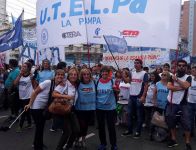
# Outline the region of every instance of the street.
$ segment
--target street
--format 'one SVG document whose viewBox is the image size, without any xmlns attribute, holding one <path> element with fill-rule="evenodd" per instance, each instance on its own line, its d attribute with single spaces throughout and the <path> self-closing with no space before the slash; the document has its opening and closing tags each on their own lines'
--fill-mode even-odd
<svg viewBox="0 0 196 150">
<path fill-rule="evenodd" d="M 136 140 L 131 137 L 122 137 L 121 134 L 126 128 L 121 126 L 116 126 L 117 136 L 117 141 L 119 150 L 150 150 L 165 150 L 169 149 L 176 150 L 184 150 L 185 146 L 183 139 L 182 132 L 179 132 L 180 128 L 178 130 L 178 140 L 179 146 L 176 147 L 172 149 L 173 148 L 167 148 L 167 142 L 165 142 L 159 143 L 154 141 L 150 141 L 149 138 L 147 131 L 143 131 L 142 136 L 141 138 Z M 35 126 L 31 129 L 26 129 L 22 131 L 24 132 L 18 133 L 15 131 L 18 126 L 17 122 L 11 129 L 6 132 L 0 131 L 0 150 L 32 150 L 32 144 L 34 133 Z M 55 148 L 62 132 L 60 131 L 53 132 L 49 131 L 51 123 L 51 121 L 47 121 L 45 128 L 44 137 L 44 143 L 47 147 L 48 150 L 55 150 Z M 96 127 L 92 126 L 94 127 L 90 127 L 87 138 L 86 142 L 87 148 L 89 150 L 96 150 L 99 144 L 99 140 L 97 131 Z M 0 110 L 0 125 L 3 125 L 2 124 L 9 112 Z M 192 141 L 192 149 L 194 150 L 196 149 L 196 145 L 195 138 L 193 138 Z M 109 141 L 108 139 L 108 149 L 110 148 Z"/>
</svg>

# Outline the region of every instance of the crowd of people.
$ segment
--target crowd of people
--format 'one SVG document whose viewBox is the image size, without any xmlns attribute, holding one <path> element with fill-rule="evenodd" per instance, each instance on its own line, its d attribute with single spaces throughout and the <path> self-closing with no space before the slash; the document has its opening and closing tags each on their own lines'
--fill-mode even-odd
<svg viewBox="0 0 196 150">
<path fill-rule="evenodd" d="M 10 108 L 11 112 L 9 119 L 11 120 L 17 117 L 20 112 L 25 111 L 20 118 L 17 132 L 22 132 L 24 128 L 32 128 L 32 117 L 35 124 L 35 132 L 33 146 L 35 150 L 42 150 L 44 145 L 43 141 L 44 137 L 44 128 L 46 120 L 44 113 L 46 109 L 49 105 L 48 101 L 67 101 L 72 107 L 70 113 L 63 115 L 52 114 L 52 120 L 51 131 L 62 130 L 62 134 L 55 150 L 71 149 L 74 146 L 86 148 L 86 138 L 89 126 L 97 122 L 100 143 L 97 147 L 98 150 L 106 150 L 107 146 L 106 133 L 105 126 L 107 125 L 111 150 L 121 149 L 118 146 L 115 126 L 119 120 L 118 119 L 117 107 L 120 101 L 127 101 L 127 115 L 126 119 L 127 129 L 121 136 L 132 136 L 136 139 L 142 137 L 142 128 L 149 129 L 151 140 L 153 127 L 151 121 L 154 111 L 158 112 L 165 117 L 165 121 L 168 127 L 168 147 L 170 148 L 178 145 L 176 138 L 176 126 L 181 122 L 184 133 L 186 150 L 191 150 L 191 143 L 190 139 L 194 136 L 195 121 L 196 103 L 196 67 L 194 66 L 190 70 L 186 61 L 180 60 L 176 62 L 176 69 L 171 71 L 168 63 L 149 72 L 148 68 L 143 66 L 142 60 L 138 59 L 134 60 L 134 67 L 131 71 L 129 68 L 123 68 L 120 70 L 116 70 L 109 66 L 105 66 L 98 64 L 91 68 L 86 65 L 80 66 L 67 67 L 66 62 L 60 62 L 55 66 L 51 66 L 49 60 L 43 60 L 41 67 L 36 67 L 33 60 L 28 60 L 19 67 L 17 60 L 11 59 L 9 62 L 9 67 L 6 65 L 0 65 L 0 92 L 4 94 L 3 106 L 5 109 Z M 27 121 L 27 126 L 23 126 L 25 121 Z"/>
</svg>

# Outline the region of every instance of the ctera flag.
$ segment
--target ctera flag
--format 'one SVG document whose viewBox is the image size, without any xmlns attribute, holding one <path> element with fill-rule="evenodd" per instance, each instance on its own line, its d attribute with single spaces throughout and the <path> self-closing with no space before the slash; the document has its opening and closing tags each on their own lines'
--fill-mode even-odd
<svg viewBox="0 0 196 150">
<path fill-rule="evenodd" d="M 23 11 L 16 21 L 14 27 L 2 35 L 0 37 L 0 52 L 1 52 L 12 49 L 16 48 L 22 45 L 23 44 L 22 33 L 22 18 L 24 11 Z"/>
<path fill-rule="evenodd" d="M 127 52 L 128 49 L 126 40 L 124 38 L 120 38 L 112 35 L 104 35 L 104 38 L 108 47 L 108 48 L 112 54 L 112 52 L 115 52 L 122 53 L 122 54 Z"/>
</svg>

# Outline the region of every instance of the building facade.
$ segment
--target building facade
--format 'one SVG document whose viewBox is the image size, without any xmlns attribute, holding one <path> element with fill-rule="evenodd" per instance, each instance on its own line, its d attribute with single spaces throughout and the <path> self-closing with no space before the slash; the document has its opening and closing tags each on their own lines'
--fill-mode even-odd
<svg viewBox="0 0 196 150">
<path fill-rule="evenodd" d="M 190 1 L 185 1 L 183 5 L 182 6 L 181 16 L 180 29 L 180 36 L 182 44 L 183 47 L 188 50 L 189 33 L 189 15 Z M 194 22 L 193 31 L 193 38 L 192 42 L 193 40 L 192 46 L 193 44 L 192 50 L 192 54 L 190 54 L 194 57 L 196 57 L 196 1 L 194 5 L 194 11 L 195 9 L 193 16 L 194 14 L 194 20 L 193 24 Z"/>
</svg>

